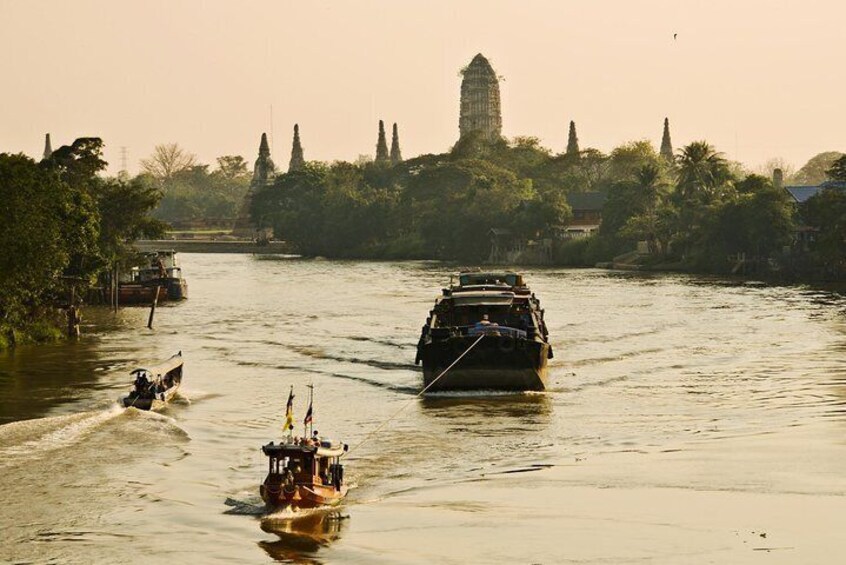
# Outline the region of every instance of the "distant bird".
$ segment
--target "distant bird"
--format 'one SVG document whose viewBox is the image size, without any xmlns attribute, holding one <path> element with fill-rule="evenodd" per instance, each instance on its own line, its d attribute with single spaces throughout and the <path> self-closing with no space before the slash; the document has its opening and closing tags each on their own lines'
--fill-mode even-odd
<svg viewBox="0 0 846 565">
<path fill-rule="evenodd" d="M 677 35 L 679 34 L 675 33 L 673 35 L 673 39 L 675 40 L 677 39 Z"/>
</svg>

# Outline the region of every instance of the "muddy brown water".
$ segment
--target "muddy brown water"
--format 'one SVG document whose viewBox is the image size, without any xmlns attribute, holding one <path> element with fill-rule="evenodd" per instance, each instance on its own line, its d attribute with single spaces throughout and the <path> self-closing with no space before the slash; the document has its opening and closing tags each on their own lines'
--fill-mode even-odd
<svg viewBox="0 0 846 565">
<path fill-rule="evenodd" d="M 421 324 L 453 267 L 436 263 L 363 263 L 212 254 L 182 255 L 191 297 L 187 302 L 158 309 L 154 331 L 145 330 L 147 309 L 84 310 L 85 336 L 78 342 L 19 348 L 0 355 L 0 562 L 183 562 L 490 563 L 755 562 L 793 562 L 844 546 L 827 516 L 846 516 L 846 301 L 838 295 L 799 287 L 773 287 L 675 275 L 641 275 L 589 270 L 540 269 L 523 271 L 544 307 L 554 350 L 547 393 L 518 395 L 471 394 L 414 399 L 423 378 L 413 363 Z M 354 445 L 406 402 L 403 414 L 347 459 L 347 478 L 354 486 L 344 505 L 330 512 L 265 513 L 257 493 L 266 468 L 258 447 L 279 436 L 289 385 L 295 385 L 297 418 L 301 421 L 309 383 L 316 389 L 315 427 L 323 434 Z M 115 400 L 128 390 L 130 369 L 180 351 L 187 359 L 181 399 L 159 414 L 119 409 Z"/>
</svg>

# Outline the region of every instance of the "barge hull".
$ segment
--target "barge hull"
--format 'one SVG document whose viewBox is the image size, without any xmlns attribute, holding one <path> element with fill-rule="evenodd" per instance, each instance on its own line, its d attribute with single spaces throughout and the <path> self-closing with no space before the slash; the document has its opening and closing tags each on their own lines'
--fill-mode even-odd
<svg viewBox="0 0 846 565">
<path fill-rule="evenodd" d="M 548 369 L 549 345 L 544 342 L 516 340 L 505 337 L 488 336 L 456 364 L 450 371 L 435 382 L 426 392 L 481 390 L 512 391 L 542 391 L 546 388 Z M 476 340 L 465 337 L 441 342 L 434 342 L 423 345 L 421 351 L 424 374 L 424 387 L 427 387 Z"/>
</svg>

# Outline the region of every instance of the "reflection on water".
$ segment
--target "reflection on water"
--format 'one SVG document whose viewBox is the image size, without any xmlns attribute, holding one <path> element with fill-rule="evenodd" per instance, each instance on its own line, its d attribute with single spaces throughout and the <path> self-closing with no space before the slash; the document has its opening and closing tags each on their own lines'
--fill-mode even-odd
<svg viewBox="0 0 846 565">
<path fill-rule="evenodd" d="M 559 533 L 538 536 L 567 519 L 572 487 L 679 488 L 729 492 L 843 495 L 846 466 L 841 439 L 846 431 L 846 300 L 818 290 L 740 285 L 712 279 L 669 275 L 543 269 L 526 272 L 527 280 L 542 302 L 556 355 L 550 366 L 550 388 L 542 394 L 428 396 L 416 400 L 423 378 L 413 362 L 420 325 L 452 269 L 436 263 L 368 263 L 256 258 L 242 255 L 185 255 L 182 260 L 193 291 L 190 301 L 158 310 L 155 331 L 147 330 L 145 309 L 87 310 L 88 333 L 80 340 L 0 353 L 0 475 L 1 561 L 109 562 L 129 544 L 143 544 L 151 560 L 245 562 L 280 560 L 372 563 L 378 561 L 442 562 L 446 550 L 454 561 L 478 562 L 480 542 L 510 540 L 501 553 L 485 553 L 484 561 L 509 563 L 525 559 Z M 289 386 L 295 386 L 295 420 L 302 423 L 309 383 L 315 386 L 315 427 L 322 435 L 354 445 L 372 433 L 372 439 L 344 460 L 350 491 L 340 517 L 331 512 L 260 519 L 258 488 L 267 470 L 260 446 L 280 437 Z M 114 402 L 128 391 L 133 367 L 165 359 L 181 348 L 186 366 L 179 400 L 158 414 L 119 409 Z M 626 515 L 596 527 L 614 528 L 634 517 Z M 404 406 L 398 417 L 373 435 L 379 425 Z M 556 545 L 542 562 L 560 561 Z M 650 546 L 641 555 L 667 558 Z"/>
<path fill-rule="evenodd" d="M 317 509 L 300 515 L 292 516 L 281 513 L 264 517 L 261 521 L 261 529 L 268 533 L 275 534 L 279 539 L 272 541 L 261 540 L 258 544 L 268 555 L 278 561 L 299 563 L 320 562 L 316 557 L 319 550 L 340 538 L 347 517 L 337 510 L 321 510 Z"/>
</svg>

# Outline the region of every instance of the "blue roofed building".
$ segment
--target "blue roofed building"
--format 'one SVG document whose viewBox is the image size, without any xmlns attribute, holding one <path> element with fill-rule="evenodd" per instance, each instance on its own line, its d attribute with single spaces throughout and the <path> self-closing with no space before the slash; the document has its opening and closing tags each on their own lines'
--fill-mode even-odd
<svg viewBox="0 0 846 565">
<path fill-rule="evenodd" d="M 807 186 L 786 186 L 785 189 L 797 204 L 801 204 L 827 188 L 833 188 L 842 190 L 846 189 L 846 182 L 827 181 L 819 185 Z"/>
</svg>

